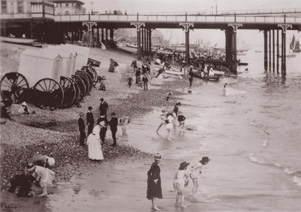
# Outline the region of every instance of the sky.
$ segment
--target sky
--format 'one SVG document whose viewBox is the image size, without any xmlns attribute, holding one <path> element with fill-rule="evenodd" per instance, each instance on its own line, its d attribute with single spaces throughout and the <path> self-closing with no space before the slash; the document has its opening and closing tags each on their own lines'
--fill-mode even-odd
<svg viewBox="0 0 301 212">
<path fill-rule="evenodd" d="M 210 12 L 215 12 L 239 10 L 264 10 L 295 9 L 301 9 L 301 0 L 80 0 L 85 3 L 84 7 L 90 12 L 93 7 L 93 11 L 97 11 L 100 13 L 107 11 L 119 10 L 123 12 L 127 10 L 127 14 L 167 14 L 191 12 L 199 12 L 203 11 Z M 196 30 L 190 32 L 190 43 L 193 43 L 200 39 L 207 41 L 220 47 L 223 47 L 224 43 L 224 33 L 220 30 L 201 30 Z M 241 40 L 249 41 L 256 45 L 263 45 L 263 33 L 255 30 L 239 30 L 238 35 Z M 185 38 L 184 33 L 181 29 L 169 30 L 171 29 L 159 29 L 164 34 L 165 38 L 170 39 L 174 43 L 183 43 Z M 291 39 L 294 33 L 296 37 L 301 39 L 301 32 L 295 32 L 291 33 L 288 33 L 288 39 Z"/>
</svg>

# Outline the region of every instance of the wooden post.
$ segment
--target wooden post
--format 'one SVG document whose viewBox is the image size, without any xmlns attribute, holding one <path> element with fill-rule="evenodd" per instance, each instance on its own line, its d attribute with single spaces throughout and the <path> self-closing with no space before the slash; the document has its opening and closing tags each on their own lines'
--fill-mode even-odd
<svg viewBox="0 0 301 212">
<path fill-rule="evenodd" d="M 277 69 L 277 73 L 279 73 L 279 31 L 277 28 L 277 45 L 276 43 L 277 48 L 276 61 L 277 65 L 276 67 Z"/>
<path fill-rule="evenodd" d="M 269 70 L 271 70 L 271 52 L 272 54 L 271 49 L 271 30 L 269 30 L 269 35 L 268 33 L 269 39 Z"/>
<path fill-rule="evenodd" d="M 275 70 L 275 33 L 274 29 L 272 30 L 273 34 L 273 73 Z"/>
<path fill-rule="evenodd" d="M 268 68 L 268 59 L 267 52 L 268 54 L 267 49 L 268 43 L 267 45 L 268 39 L 267 41 L 268 31 L 266 30 L 264 30 L 264 69 L 267 70 Z"/>
</svg>

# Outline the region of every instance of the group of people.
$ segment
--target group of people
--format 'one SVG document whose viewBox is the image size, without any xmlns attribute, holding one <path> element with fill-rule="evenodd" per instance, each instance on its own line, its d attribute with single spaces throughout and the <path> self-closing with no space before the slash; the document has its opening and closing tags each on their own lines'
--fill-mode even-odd
<svg viewBox="0 0 301 212">
<path fill-rule="evenodd" d="M 190 163 L 184 162 L 180 163 L 179 167 L 173 178 L 173 189 L 176 193 L 176 206 L 186 207 L 184 203 L 184 189 L 188 186 L 189 182 L 189 178 L 191 178 L 193 184 L 192 191 L 194 197 L 197 193 L 199 185 L 198 181 L 200 176 L 202 172 L 202 168 L 210 161 L 209 157 L 205 156 L 196 164 L 190 167 L 189 168 Z M 156 210 L 160 210 L 157 205 L 156 202 L 157 199 L 163 199 L 161 183 L 161 177 L 160 175 L 161 171 L 160 166 L 161 156 L 159 153 L 154 156 L 154 161 L 151 166 L 147 173 L 148 178 L 147 179 L 147 199 L 152 200 L 152 209 Z"/>
<path fill-rule="evenodd" d="M 129 66 L 133 68 L 133 72 L 135 72 L 135 83 L 139 86 L 143 86 L 144 90 L 148 90 L 148 83 L 149 81 L 147 75 L 150 75 L 151 72 L 149 71 L 151 70 L 150 67 L 151 64 L 149 60 L 148 59 L 140 66 L 142 67 L 138 67 L 137 62 L 136 60 L 132 61 L 131 65 Z M 128 78 L 128 86 L 131 88 L 133 80 L 133 78 L 134 77 L 130 76 Z"/>
<path fill-rule="evenodd" d="M 108 103 L 102 98 L 100 98 L 99 113 L 99 117 L 95 123 L 93 113 L 93 109 L 90 105 L 88 108 L 88 112 L 86 114 L 86 123 L 85 125 L 84 114 L 82 111 L 79 115 L 80 116 L 78 120 L 79 134 L 80 145 L 83 146 L 88 145 L 88 157 L 92 160 L 100 161 L 104 159 L 102 149 L 102 147 L 105 143 L 107 129 L 109 126 L 112 136 L 113 144 L 110 146 L 117 147 L 117 141 L 116 134 L 118 129 L 118 125 L 122 125 L 122 131 L 123 135 L 126 134 L 126 127 L 130 121 L 130 116 L 125 116 L 120 119 L 117 118 L 115 112 L 111 112 L 111 118 L 109 121 L 107 117 L 107 112 L 109 107 Z M 87 124 L 87 136 L 86 134 L 85 129 Z M 86 145 L 85 143 L 86 140 Z"/>
<path fill-rule="evenodd" d="M 164 108 L 161 113 L 160 116 L 161 121 L 156 131 L 158 133 L 161 127 L 164 125 L 168 132 L 167 140 L 171 140 L 171 133 L 172 129 L 176 126 L 176 122 L 178 122 L 179 125 L 178 125 L 180 132 L 183 132 L 185 127 L 185 122 L 186 118 L 183 114 L 179 114 L 179 107 L 181 106 L 181 102 L 176 102 L 176 103 L 172 111 L 171 112 L 167 112 Z M 168 93 L 167 100 L 168 102 L 172 93 Z"/>
<path fill-rule="evenodd" d="M 23 173 L 15 175 L 10 181 L 10 185 L 9 192 L 14 192 L 18 191 L 17 194 L 18 197 L 29 197 L 33 196 L 32 188 L 33 184 L 37 185 L 38 187 L 42 188 L 42 192 L 40 196 L 48 196 L 48 186 L 53 184 L 55 177 L 55 172 L 49 169 L 55 165 L 55 158 L 44 155 L 34 155 L 29 161 Z"/>
</svg>

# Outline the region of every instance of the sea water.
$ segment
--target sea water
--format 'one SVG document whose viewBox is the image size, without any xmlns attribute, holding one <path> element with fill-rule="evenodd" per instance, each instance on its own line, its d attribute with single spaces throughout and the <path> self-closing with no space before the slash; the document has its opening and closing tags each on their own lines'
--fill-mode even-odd
<svg viewBox="0 0 301 212">
<path fill-rule="evenodd" d="M 299 64 L 301 57 L 300 53 L 293 58 L 287 58 L 287 73 L 285 78 L 275 70 L 264 70 L 263 53 L 256 53 L 250 49 L 245 56 L 240 56 L 241 62 L 248 62 L 248 71 L 244 71 L 246 67 L 239 67 L 237 76 L 224 78 L 217 82 L 208 82 L 194 79 L 192 94 L 188 93 L 188 88 L 179 89 L 184 95 L 179 97 L 182 104 L 180 111 L 187 117 L 185 133 L 181 133 L 175 128 L 172 141 L 166 140 L 167 132 L 162 127 L 156 136 L 155 131 L 160 122 L 159 117 L 161 107 L 140 120 L 136 120 L 129 128 L 129 144 L 149 152 L 160 152 L 169 164 L 174 162 L 185 161 L 195 163 L 203 156 L 208 156 L 212 159 L 203 172 L 202 196 L 198 199 L 186 197 L 191 211 L 213 211 L 247 211 L 251 210 L 266 211 L 301 211 L 301 204 L 299 204 L 301 197 L 301 71 Z M 223 92 L 223 87 L 226 82 L 230 91 L 226 97 Z M 136 131 L 144 131 L 140 135 Z M 177 170 L 176 162 L 173 167 Z M 281 64 L 278 71 L 281 72 Z"/>
<path fill-rule="evenodd" d="M 142 117 L 133 119 L 128 126 L 127 132 L 125 136 L 118 131 L 118 145 L 128 144 L 147 152 L 162 154 L 161 172 L 163 199 L 156 201 L 161 211 L 219 211 L 223 212 L 244 211 L 267 211 L 274 212 L 301 211 L 301 156 L 301 71 L 298 65 L 301 58 L 301 53 L 294 58 L 287 58 L 287 74 L 285 78 L 277 74 L 277 70 L 265 71 L 263 67 L 263 54 L 250 50 L 246 55 L 239 58 L 244 62 L 248 62 L 248 72 L 244 71 L 246 67 L 240 67 L 239 74 L 235 76 L 222 78 L 219 82 L 210 82 L 194 79 L 192 93 L 188 93 L 189 80 L 186 87 L 178 90 L 184 94 L 175 98 L 183 103 L 179 111 L 187 117 L 184 132 L 180 132 L 177 126 L 172 133 L 172 140 L 167 140 L 167 132 L 164 126 L 156 133 L 157 128 L 161 121 L 159 117 L 162 109 L 172 110 L 174 107 L 156 108 L 151 112 Z M 71 184 L 58 186 L 59 191 L 49 196 L 47 203 L 50 210 L 73 211 L 151 211 L 151 202 L 146 199 L 147 175 L 152 159 L 127 162 L 120 160 L 116 162 L 98 164 L 90 171 L 94 174 L 75 177 Z M 175 192 L 170 192 L 174 175 L 181 162 L 186 161 L 192 165 L 197 163 L 203 156 L 207 156 L 212 160 L 203 168 L 199 183 L 198 194 L 192 197 L 192 182 L 184 189 L 185 203 L 188 207 L 184 209 L 175 206 Z M 223 90 L 225 82 L 230 89 L 229 95 L 225 96 Z"/>
</svg>

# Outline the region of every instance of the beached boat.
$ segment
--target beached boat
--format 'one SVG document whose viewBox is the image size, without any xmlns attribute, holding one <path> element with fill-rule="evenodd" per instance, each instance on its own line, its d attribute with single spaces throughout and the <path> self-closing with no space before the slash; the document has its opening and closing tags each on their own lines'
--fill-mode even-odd
<svg viewBox="0 0 301 212">
<path fill-rule="evenodd" d="M 165 73 L 171 75 L 178 75 L 176 76 L 180 75 L 184 75 L 184 72 L 180 72 L 179 70 L 171 69 L 167 70 L 165 70 Z"/>
<path fill-rule="evenodd" d="M 33 45 L 33 44 L 36 39 L 31 39 L 21 38 L 5 37 L 0 37 L 0 40 L 3 42 L 13 43 L 18 44 L 29 45 Z"/>
<path fill-rule="evenodd" d="M 214 74 L 216 75 L 212 76 L 207 75 L 203 76 L 198 72 L 196 73 L 195 71 L 193 74 L 194 77 L 205 80 L 212 81 L 218 81 L 221 77 L 223 75 Z"/>
</svg>

